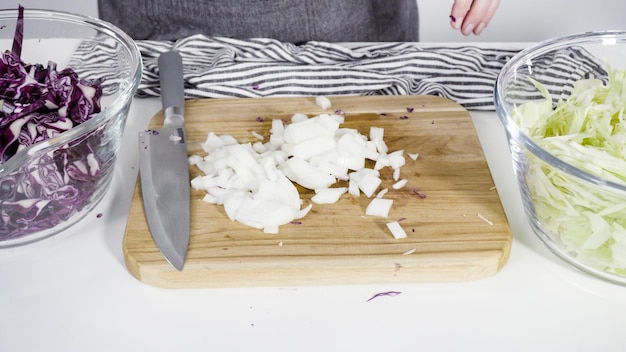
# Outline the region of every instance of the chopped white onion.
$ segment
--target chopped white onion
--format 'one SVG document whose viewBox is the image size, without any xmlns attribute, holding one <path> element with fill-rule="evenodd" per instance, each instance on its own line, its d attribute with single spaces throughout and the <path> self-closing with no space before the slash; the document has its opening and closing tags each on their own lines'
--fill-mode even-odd
<svg viewBox="0 0 626 352">
<path fill-rule="evenodd" d="M 269 150 L 269 149 L 266 144 L 264 144 L 260 142 L 257 142 L 253 144 L 253 147 L 254 151 L 260 154 L 261 154 Z"/>
<path fill-rule="evenodd" d="M 394 181 L 398 181 L 400 178 L 400 168 L 394 168 L 393 171 L 392 177 Z"/>
<path fill-rule="evenodd" d="M 283 133 L 280 133 L 276 134 L 272 134 L 270 137 L 269 143 L 266 144 L 269 150 L 276 150 L 281 148 L 285 141 L 284 140 L 284 135 Z"/>
<path fill-rule="evenodd" d="M 336 203 L 343 194 L 347 192 L 348 188 L 346 187 L 338 187 L 336 188 L 324 188 L 315 190 L 316 193 L 317 194 L 310 199 L 315 203 L 320 204 L 332 204 Z"/>
<path fill-rule="evenodd" d="M 381 153 L 376 161 L 374 168 L 376 170 L 380 170 L 391 165 L 389 157 L 389 155 L 385 153 Z"/>
<path fill-rule="evenodd" d="M 194 177 L 190 182 L 192 189 L 198 190 L 202 190 L 206 188 L 203 187 L 202 176 L 196 176 L 198 177 Z"/>
<path fill-rule="evenodd" d="M 370 137 L 369 135 L 370 140 L 374 140 L 378 139 L 382 140 L 384 136 L 384 128 L 382 128 L 373 126 L 371 127 L 370 128 Z"/>
<path fill-rule="evenodd" d="M 300 113 L 295 113 L 291 118 L 291 122 L 294 123 L 302 122 L 303 121 L 308 120 L 308 116 L 304 114 Z"/>
<path fill-rule="evenodd" d="M 201 156 L 197 155 L 193 155 L 188 158 L 189 165 L 195 165 L 201 162 L 202 162 L 203 158 Z"/>
<path fill-rule="evenodd" d="M 209 132 L 207 138 L 201 147 L 205 152 L 209 153 L 222 147 L 225 146 L 225 142 L 218 136 L 213 132 Z"/>
<path fill-rule="evenodd" d="M 341 124 L 345 122 L 345 116 L 336 114 L 330 114 L 329 116 Z"/>
<path fill-rule="evenodd" d="M 392 234 L 395 239 L 400 239 L 407 238 L 407 234 L 401 226 L 398 221 L 394 221 L 386 224 L 386 225 Z"/>
<path fill-rule="evenodd" d="M 303 218 L 304 217 L 305 217 L 312 208 L 312 204 L 310 204 L 303 208 L 298 212 L 296 214 L 294 218 L 294 220 Z"/>
<path fill-rule="evenodd" d="M 326 110 L 330 108 L 331 107 L 331 103 L 329 99 L 327 97 L 323 96 L 317 96 L 316 99 L 316 104 L 321 108 L 324 110 Z"/>
<path fill-rule="evenodd" d="M 385 188 L 383 189 L 377 193 L 376 198 L 383 198 L 386 193 L 388 193 L 389 189 L 387 188 Z"/>
<path fill-rule="evenodd" d="M 237 145 L 238 143 L 236 139 L 233 136 L 229 135 L 220 135 L 219 139 L 220 138 L 224 144 L 225 145 Z"/>
<path fill-rule="evenodd" d="M 392 187 L 394 189 L 400 189 L 404 187 L 405 187 L 408 182 L 408 180 L 406 179 L 402 179 L 393 184 Z"/>
<path fill-rule="evenodd" d="M 366 171 L 376 171 L 372 169 L 364 169 L 366 168 L 355 171 L 348 176 L 355 182 L 358 187 L 368 198 L 372 197 L 378 186 L 383 182 L 377 174 Z"/>
<path fill-rule="evenodd" d="M 402 255 L 408 255 L 412 254 L 416 252 L 416 250 L 417 249 L 413 248 L 411 249 L 410 249 L 402 253 Z"/>
<path fill-rule="evenodd" d="M 389 167 L 390 166 L 394 169 L 400 168 L 401 167 L 405 165 L 405 159 L 403 155 L 404 151 L 402 150 L 398 150 L 388 154 L 390 163 Z"/>
<path fill-rule="evenodd" d="M 393 200 L 391 199 L 377 198 L 373 198 L 368 205 L 366 209 L 366 215 L 372 216 L 376 216 L 384 218 L 387 218 L 390 210 L 393 204 Z"/>
<path fill-rule="evenodd" d="M 273 118 L 271 127 L 270 132 L 272 135 L 285 133 L 284 132 L 284 124 L 282 120 L 280 119 L 274 119 Z M 305 114 L 304 116 L 306 118 L 307 118 Z"/>
<path fill-rule="evenodd" d="M 208 194 L 208 193 L 204 195 L 203 200 L 204 201 L 211 204 L 215 204 L 218 205 L 218 202 L 216 198 L 210 194 Z"/>
<path fill-rule="evenodd" d="M 351 178 L 349 179 L 348 188 L 348 193 L 353 196 L 356 197 L 360 197 L 360 193 L 361 193 L 357 183 Z"/>
<path fill-rule="evenodd" d="M 483 216 L 481 213 L 477 213 L 477 215 L 480 219 L 493 226 L 494 225 L 493 221 L 490 220 Z"/>
<path fill-rule="evenodd" d="M 265 139 L 265 137 L 257 132 L 256 131 L 252 131 L 251 134 L 256 138 L 261 141 Z"/>
<path fill-rule="evenodd" d="M 314 205 L 309 204 L 302 208 L 303 203 L 295 184 L 314 190 L 316 194 L 311 198 L 313 204 L 334 204 L 346 193 L 358 198 L 362 192 L 370 199 L 382 183 L 379 170 L 385 167 L 393 168 L 394 181 L 393 189 L 404 187 L 406 180 L 399 180 L 400 169 L 405 163 L 402 149 L 390 153 L 383 139 L 384 128 L 370 127 L 369 137 L 362 135 L 355 129 L 339 127 L 345 120 L 344 114 L 322 114 L 311 118 L 303 114 L 297 113 L 291 116 L 291 124 L 285 125 L 281 119 L 273 119 L 268 139 L 255 131 L 250 132 L 258 141 L 239 144 L 232 135 L 218 135 L 210 131 L 201 148 L 208 154 L 204 157 L 196 155 L 188 157 L 190 165 L 195 165 L 205 174 L 191 179 L 191 187 L 196 190 L 203 190 L 207 192 L 203 200 L 212 204 L 223 205 L 228 218 L 246 225 L 261 229 L 266 233 L 278 233 L 280 226 L 306 216 Z M 390 189 L 384 188 L 371 200 L 366 209 L 366 215 L 387 218 L 394 200 L 382 198 Z M 321 96 L 316 98 L 316 103 L 325 111 L 331 107 L 329 98 Z M 348 181 L 348 187 L 332 187 L 337 181 Z M 366 168 L 366 160 L 376 161 L 374 168 Z"/>
<path fill-rule="evenodd" d="M 331 174 L 324 172 L 313 166 L 307 161 L 297 157 L 292 157 L 284 163 L 281 170 L 288 178 L 306 188 L 311 189 L 316 189 L 327 188 L 334 184 L 336 180 Z"/>
</svg>

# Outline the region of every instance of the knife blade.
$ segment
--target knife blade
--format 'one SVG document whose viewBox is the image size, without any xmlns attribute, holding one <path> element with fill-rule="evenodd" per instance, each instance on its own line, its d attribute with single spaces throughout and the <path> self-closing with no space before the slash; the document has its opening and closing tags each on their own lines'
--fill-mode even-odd
<svg viewBox="0 0 626 352">
<path fill-rule="evenodd" d="M 139 169 L 142 199 L 147 223 L 153 240 L 167 261 L 178 270 L 182 270 L 188 249 L 190 233 L 190 187 L 187 145 L 184 123 L 184 89 L 182 59 L 177 51 L 170 51 L 160 55 L 158 61 L 161 86 L 161 97 L 164 119 L 163 128 L 144 131 L 139 133 Z"/>
</svg>

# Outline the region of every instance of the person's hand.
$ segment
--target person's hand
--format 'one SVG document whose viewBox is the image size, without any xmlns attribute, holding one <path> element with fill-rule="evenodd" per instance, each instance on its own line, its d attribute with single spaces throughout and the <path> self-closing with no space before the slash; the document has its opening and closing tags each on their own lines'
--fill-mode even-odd
<svg viewBox="0 0 626 352">
<path fill-rule="evenodd" d="M 500 1 L 498 0 L 455 0 L 452 7 L 450 18 L 452 27 L 457 30 L 460 30 L 462 34 L 467 36 L 473 33 L 478 36 L 486 27 L 493 17 L 499 5 Z"/>
</svg>

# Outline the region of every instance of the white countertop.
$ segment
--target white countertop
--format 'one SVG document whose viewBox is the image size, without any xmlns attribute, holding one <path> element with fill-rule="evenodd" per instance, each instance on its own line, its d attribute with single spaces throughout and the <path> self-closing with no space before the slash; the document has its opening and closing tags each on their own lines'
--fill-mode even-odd
<svg viewBox="0 0 626 352">
<path fill-rule="evenodd" d="M 510 259 L 501 271 L 491 277 L 473 282 L 391 285 L 205 289 L 174 290 L 157 288 L 141 283 L 129 274 L 123 260 L 121 245 L 137 173 L 136 135 L 160 108 L 159 99 L 135 99 L 132 105 L 120 156 L 110 191 L 89 217 L 59 236 L 23 247 L 0 251 L 0 351 L 186 351 L 400 351 L 616 351 L 626 349 L 626 288 L 598 280 L 572 269 L 546 250 L 528 226 L 513 173 L 503 128 L 494 112 L 472 112 L 473 119 L 514 236 Z M 401 295 L 381 297 L 368 301 L 376 292 L 400 290 Z"/>
</svg>

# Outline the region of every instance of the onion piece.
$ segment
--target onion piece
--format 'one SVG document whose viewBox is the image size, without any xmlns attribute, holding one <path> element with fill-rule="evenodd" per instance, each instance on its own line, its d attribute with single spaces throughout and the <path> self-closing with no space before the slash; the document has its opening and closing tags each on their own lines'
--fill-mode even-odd
<svg viewBox="0 0 626 352">
<path fill-rule="evenodd" d="M 388 188 L 385 188 L 383 189 L 377 193 L 376 198 L 383 198 L 385 194 L 387 194 L 389 190 Z"/>
<path fill-rule="evenodd" d="M 330 101 L 327 97 L 323 96 L 317 96 L 315 101 L 318 106 L 324 110 L 328 110 L 332 105 Z"/>
<path fill-rule="evenodd" d="M 327 188 L 334 184 L 336 180 L 331 174 L 324 172 L 313 166 L 305 160 L 293 156 L 284 163 L 281 170 L 288 178 L 306 188 L 311 189 L 316 189 Z"/>
<path fill-rule="evenodd" d="M 297 190 L 290 180 L 283 176 L 275 181 L 266 180 L 261 183 L 257 192 L 250 194 L 246 196 L 239 194 L 235 197 L 228 198 L 228 202 L 232 202 L 234 198 L 237 203 L 233 208 L 231 216 L 237 221 L 245 225 L 261 229 L 268 233 L 277 233 L 279 226 L 290 223 L 296 216 L 300 209 L 301 200 Z"/>
<path fill-rule="evenodd" d="M 416 252 L 416 248 L 411 248 L 413 249 L 410 249 L 402 253 L 402 255 L 408 255 L 412 254 Z"/>
<path fill-rule="evenodd" d="M 390 160 L 388 154 L 384 153 L 381 153 L 376 161 L 374 168 L 374 170 L 380 170 L 391 165 Z"/>
<path fill-rule="evenodd" d="M 365 214 L 371 216 L 376 216 L 384 218 L 387 218 L 390 210 L 393 204 L 393 200 L 391 199 L 377 198 L 373 198 L 368 205 L 366 209 Z"/>
<path fill-rule="evenodd" d="M 271 134 L 280 134 L 284 133 L 284 124 L 282 120 L 278 119 L 273 119 L 270 131 Z M 305 117 L 307 116 L 305 115 L 304 115 Z"/>
<path fill-rule="evenodd" d="M 209 132 L 207 138 L 203 144 L 201 146 L 204 151 L 208 153 L 209 153 L 222 147 L 225 146 L 225 142 L 218 136 L 213 132 Z"/>
<path fill-rule="evenodd" d="M 395 239 L 400 239 L 407 238 L 407 234 L 401 226 L 398 221 L 394 221 L 386 224 L 386 225 L 392 234 Z"/>
<path fill-rule="evenodd" d="M 393 169 L 397 169 L 405 165 L 406 161 L 403 155 L 404 151 L 402 150 L 398 150 L 388 154 L 389 158 L 390 165 Z"/>
<path fill-rule="evenodd" d="M 392 187 L 394 189 L 400 189 L 404 187 L 405 187 L 408 182 L 408 180 L 406 179 L 402 179 L 393 184 Z"/>
<path fill-rule="evenodd" d="M 372 126 L 371 128 L 370 126 L 370 131 L 369 136 L 370 140 L 374 140 L 378 139 L 382 140 L 384 136 L 384 128 Z"/>
<path fill-rule="evenodd" d="M 188 157 L 188 161 L 190 165 L 195 165 L 201 162 L 203 159 L 201 156 L 197 155 L 193 155 Z"/>
<path fill-rule="evenodd" d="M 361 192 L 356 181 L 353 181 L 355 180 L 351 178 L 349 179 L 348 188 L 348 193 L 353 196 L 356 197 L 360 197 Z"/>
<path fill-rule="evenodd" d="M 312 201 L 317 204 L 333 204 L 337 202 L 343 194 L 348 191 L 348 187 L 339 187 L 335 188 L 324 188 L 315 190 L 316 195 L 311 198 L 311 202 Z"/>
<path fill-rule="evenodd" d="M 372 169 L 363 168 L 354 172 L 349 175 L 350 179 L 354 181 L 360 190 L 370 199 L 378 187 L 382 182 L 377 171 Z"/>
<path fill-rule="evenodd" d="M 294 113 L 296 114 L 292 115 L 291 120 L 292 123 L 302 122 L 303 121 L 308 120 L 308 116 L 304 114 L 300 113 Z"/>
<path fill-rule="evenodd" d="M 488 219 L 480 213 L 477 213 L 478 218 L 479 218 L 487 223 L 492 226 L 494 225 L 493 221 L 492 221 Z"/>
<path fill-rule="evenodd" d="M 392 177 L 394 181 L 399 181 L 400 179 L 400 168 L 394 168 L 393 171 Z"/>
</svg>

